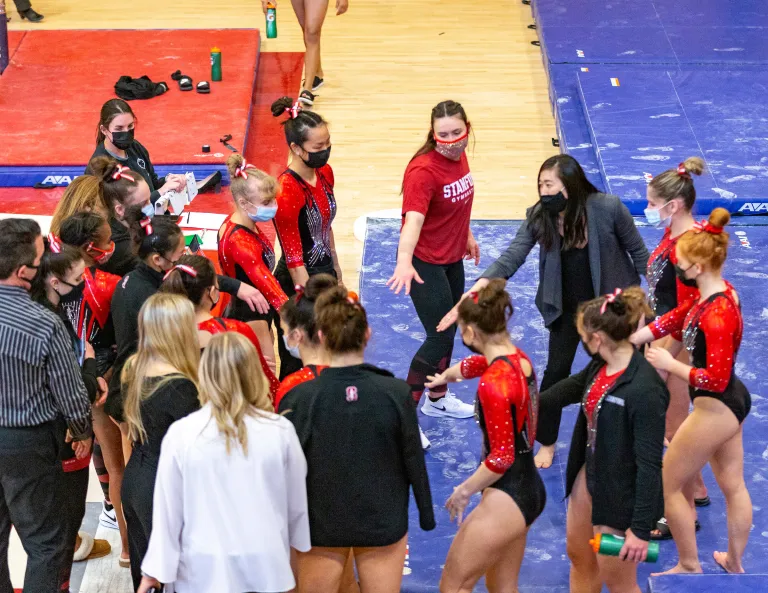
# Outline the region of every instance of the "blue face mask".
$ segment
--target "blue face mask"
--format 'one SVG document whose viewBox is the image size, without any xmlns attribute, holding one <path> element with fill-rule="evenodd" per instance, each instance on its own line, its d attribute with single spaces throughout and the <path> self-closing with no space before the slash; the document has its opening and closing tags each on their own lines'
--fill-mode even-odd
<svg viewBox="0 0 768 593">
<path fill-rule="evenodd" d="M 671 215 L 666 217 L 662 219 L 661 212 L 667 205 L 667 204 L 657 209 L 647 208 L 643 211 L 646 219 L 649 224 L 657 228 L 661 228 L 670 226 L 671 220 Z"/>
<path fill-rule="evenodd" d="M 261 206 L 257 207 L 256 213 L 254 214 L 247 212 L 248 217 L 254 222 L 267 222 L 271 220 L 275 217 L 277 210 L 277 205 L 269 207 Z"/>
<path fill-rule="evenodd" d="M 147 217 L 151 219 L 155 216 L 155 210 L 154 206 L 150 203 L 149 203 L 144 206 L 141 209 L 142 214 Z"/>
<path fill-rule="evenodd" d="M 285 347 L 289 354 L 295 358 L 301 359 L 298 345 L 294 346 L 290 346 L 288 342 L 287 335 L 285 334 L 282 336 Z"/>
</svg>

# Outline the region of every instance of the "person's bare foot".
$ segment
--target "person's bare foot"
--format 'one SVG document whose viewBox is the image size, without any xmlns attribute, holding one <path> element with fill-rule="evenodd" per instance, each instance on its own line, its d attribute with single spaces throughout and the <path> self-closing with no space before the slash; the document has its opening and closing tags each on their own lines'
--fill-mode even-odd
<svg viewBox="0 0 768 593">
<path fill-rule="evenodd" d="M 743 574 L 745 571 L 741 565 L 735 565 L 729 561 L 727 552 L 723 552 L 715 551 L 713 553 L 713 557 L 717 564 L 727 572 L 730 574 Z"/>
<path fill-rule="evenodd" d="M 695 568 L 688 568 L 684 567 L 678 563 L 675 567 L 667 571 L 656 573 L 652 573 L 651 577 L 652 576 L 661 576 L 673 574 L 699 574 L 703 572 L 701 568 L 700 564 L 697 563 Z"/>
<path fill-rule="evenodd" d="M 549 446 L 541 446 L 539 450 L 534 457 L 534 461 L 537 468 L 544 469 L 551 467 L 555 451 L 555 445 Z"/>
</svg>

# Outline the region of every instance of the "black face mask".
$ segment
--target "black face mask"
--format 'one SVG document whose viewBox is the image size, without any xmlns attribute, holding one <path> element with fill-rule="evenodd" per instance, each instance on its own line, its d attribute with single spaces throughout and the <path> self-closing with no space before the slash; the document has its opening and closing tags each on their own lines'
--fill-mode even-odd
<svg viewBox="0 0 768 593">
<path fill-rule="evenodd" d="M 589 349 L 586 342 L 585 343 L 582 339 L 581 343 L 584 350 L 591 359 L 593 361 L 602 365 L 605 361 L 598 352 L 592 353 Z"/>
<path fill-rule="evenodd" d="M 561 191 L 553 195 L 541 195 L 540 198 L 542 206 L 545 210 L 551 214 L 558 214 L 566 208 L 567 200 Z"/>
<path fill-rule="evenodd" d="M 308 152 L 308 159 L 302 159 L 305 164 L 309 167 L 313 169 L 317 169 L 322 167 L 326 165 L 330 157 L 331 147 L 329 146 L 328 148 L 320 151 L 314 152 Z"/>
<path fill-rule="evenodd" d="M 474 354 L 478 354 L 476 355 L 482 354 L 479 350 L 471 345 L 467 344 L 462 338 L 463 345 Z"/>
<path fill-rule="evenodd" d="M 697 287 L 696 279 L 687 278 L 685 274 L 689 270 L 683 270 L 678 264 L 674 264 L 675 273 L 678 279 L 684 286 L 693 288 Z"/>
<path fill-rule="evenodd" d="M 121 150 L 125 150 L 129 149 L 132 145 L 134 141 L 134 130 L 132 129 L 127 131 L 123 131 L 111 132 L 111 141 L 113 145 L 117 148 Z"/>
</svg>

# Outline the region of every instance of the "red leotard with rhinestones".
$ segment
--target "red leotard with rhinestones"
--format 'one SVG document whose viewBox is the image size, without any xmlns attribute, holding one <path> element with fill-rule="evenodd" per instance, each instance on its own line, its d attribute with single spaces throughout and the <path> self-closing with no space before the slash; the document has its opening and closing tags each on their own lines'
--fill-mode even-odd
<svg viewBox="0 0 768 593">
<path fill-rule="evenodd" d="M 273 401 L 279 388 L 280 383 L 271 370 L 263 356 L 261 348 L 257 336 L 248 324 L 235 320 L 215 317 L 198 324 L 198 329 L 215 335 L 227 331 L 233 331 L 239 333 L 247 338 L 253 343 L 256 348 L 262 369 L 270 385 L 270 395 Z"/>
<path fill-rule="evenodd" d="M 259 233 L 233 222 L 230 216 L 225 220 L 219 233 L 218 250 L 219 263 L 225 275 L 247 283 L 258 289 L 276 311 L 287 301 L 287 297 L 273 274 L 275 263 L 275 255 L 271 244 Z M 233 315 L 239 320 L 246 321 L 265 319 L 269 316 L 250 311 L 249 305 L 237 298 L 234 303 Z"/>
<path fill-rule="evenodd" d="M 304 266 L 308 270 L 318 268 L 332 268 L 331 227 L 336 211 L 336 203 L 334 195 L 334 175 L 330 166 L 326 165 L 316 170 L 316 183 L 314 187 L 310 185 L 297 174 L 289 169 L 279 177 L 279 185 L 277 197 L 278 209 L 274 222 L 283 251 L 283 256 L 289 269 Z"/>
<path fill-rule="evenodd" d="M 672 239 L 670 229 L 667 228 L 659 244 L 650 256 L 647 268 L 647 278 L 649 286 L 649 301 L 656 317 L 663 315 L 674 309 L 681 303 L 698 299 L 699 294 L 697 287 L 688 287 L 681 283 L 675 274 L 674 265 L 678 262 L 675 249 L 679 236 Z"/>
<path fill-rule="evenodd" d="M 727 289 L 689 307 L 679 307 L 656 321 L 651 328 L 654 335 L 682 331 L 682 340 L 690 356 L 692 367 L 689 376 L 689 391 L 692 399 L 704 396 L 721 400 L 735 415 L 741 424 L 751 409 L 751 398 L 748 390 L 735 374 L 734 367 L 743 332 L 743 320 L 735 291 L 730 283 L 726 282 Z"/>
<path fill-rule="evenodd" d="M 489 487 L 504 491 L 516 502 L 529 526 L 541 514 L 546 502 L 545 488 L 533 461 L 533 451 L 538 415 L 538 393 L 535 375 L 526 376 L 521 367 L 521 359 L 531 362 L 518 348 L 516 353 L 496 358 L 489 366 L 483 356 L 474 356 L 464 360 L 461 367 L 462 375 L 466 378 L 481 376 L 476 403 L 476 418 L 483 434 L 484 467 L 503 476 Z"/>
<path fill-rule="evenodd" d="M 588 490 L 590 494 L 594 491 L 595 481 L 595 471 L 593 443 L 592 438 L 589 434 L 596 425 L 601 405 L 602 400 L 615 384 L 624 371 L 624 369 L 612 375 L 607 375 L 607 365 L 603 365 L 600 369 L 595 377 L 583 402 L 583 412 L 587 418 L 588 436 L 588 442 L 585 469 Z"/>
<path fill-rule="evenodd" d="M 323 370 L 327 368 L 327 365 L 307 365 L 298 371 L 289 375 L 283 379 L 277 392 L 275 399 L 275 410 L 279 410 L 279 405 L 284 396 L 294 388 L 301 384 L 315 379 Z"/>
</svg>

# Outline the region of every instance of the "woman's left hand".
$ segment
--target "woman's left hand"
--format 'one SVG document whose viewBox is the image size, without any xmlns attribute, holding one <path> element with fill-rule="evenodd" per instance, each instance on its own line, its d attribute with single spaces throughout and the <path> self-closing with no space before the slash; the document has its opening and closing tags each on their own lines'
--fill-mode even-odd
<svg viewBox="0 0 768 593">
<path fill-rule="evenodd" d="M 638 563 L 646 560 L 648 551 L 648 541 L 643 540 L 634 535 L 630 528 L 625 531 L 625 542 L 619 554 L 619 559 Z"/>
<path fill-rule="evenodd" d="M 467 240 L 466 253 L 464 259 L 468 260 L 475 259 L 475 265 L 478 266 L 480 261 L 480 246 L 471 234 L 470 235 Z"/>
<path fill-rule="evenodd" d="M 236 296 L 241 300 L 247 303 L 251 310 L 263 314 L 269 313 L 270 307 L 269 303 L 260 291 L 245 282 L 242 282 Z"/>
<path fill-rule="evenodd" d="M 445 505 L 450 513 L 450 519 L 452 522 L 455 518 L 459 527 L 463 521 L 464 512 L 470 500 L 471 496 L 462 484 L 455 488 L 453 494 L 450 496 Z"/>
<path fill-rule="evenodd" d="M 336 0 L 336 16 L 341 15 L 347 12 L 348 8 L 348 0 Z"/>
<path fill-rule="evenodd" d="M 138 589 L 137 588 L 137 593 L 146 593 L 152 589 L 161 590 L 162 585 L 159 581 L 153 578 L 146 576 L 142 576 L 141 582 Z"/>
<path fill-rule="evenodd" d="M 655 347 L 651 347 L 646 354 L 646 358 L 651 365 L 655 368 L 662 371 L 669 371 L 671 366 L 675 359 L 669 351 L 663 348 Z"/>
</svg>

